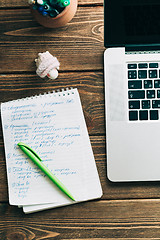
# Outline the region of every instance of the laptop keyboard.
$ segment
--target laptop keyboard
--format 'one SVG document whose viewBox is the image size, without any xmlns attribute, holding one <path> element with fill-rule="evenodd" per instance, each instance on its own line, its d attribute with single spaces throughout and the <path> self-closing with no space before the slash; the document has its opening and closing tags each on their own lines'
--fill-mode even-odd
<svg viewBox="0 0 160 240">
<path fill-rule="evenodd" d="M 153 63 L 131 63 L 127 64 L 128 78 L 128 95 L 129 103 L 128 101 L 129 113 L 129 120 L 132 121 L 141 121 L 154 120 L 158 120 L 160 119 L 159 115 L 160 105 L 160 63 L 156 62 L 151 62 Z"/>
</svg>

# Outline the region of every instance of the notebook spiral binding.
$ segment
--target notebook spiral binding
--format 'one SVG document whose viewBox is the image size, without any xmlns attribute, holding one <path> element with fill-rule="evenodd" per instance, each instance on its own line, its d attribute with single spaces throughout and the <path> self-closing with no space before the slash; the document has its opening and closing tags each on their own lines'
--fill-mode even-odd
<svg viewBox="0 0 160 240">
<path fill-rule="evenodd" d="M 19 101 L 32 99 L 39 98 L 43 96 L 50 97 L 58 97 L 56 96 L 62 97 L 70 95 L 75 94 L 74 89 L 76 89 L 71 87 L 69 88 L 64 88 L 51 91 L 43 93 L 42 95 L 40 92 L 40 94 L 29 97 L 27 97 L 19 99 L 8 101 L 7 103 L 15 102 Z"/>
</svg>

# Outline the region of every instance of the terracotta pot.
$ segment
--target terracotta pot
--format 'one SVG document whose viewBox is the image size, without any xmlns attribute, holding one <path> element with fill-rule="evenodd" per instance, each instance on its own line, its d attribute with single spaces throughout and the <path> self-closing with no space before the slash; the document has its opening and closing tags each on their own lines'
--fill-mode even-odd
<svg viewBox="0 0 160 240">
<path fill-rule="evenodd" d="M 44 16 L 36 10 L 32 8 L 32 4 L 31 7 L 31 12 L 35 19 L 38 23 L 45 27 L 52 28 L 57 28 L 66 25 L 74 16 L 76 12 L 77 8 L 77 1 L 79 0 L 70 0 L 70 4 L 59 14 L 54 18 L 52 18 L 48 16 Z"/>
</svg>

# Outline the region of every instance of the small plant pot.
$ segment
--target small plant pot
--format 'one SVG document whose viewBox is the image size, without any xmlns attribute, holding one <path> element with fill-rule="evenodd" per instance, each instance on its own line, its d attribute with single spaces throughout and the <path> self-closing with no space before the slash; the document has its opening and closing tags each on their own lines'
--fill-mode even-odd
<svg viewBox="0 0 160 240">
<path fill-rule="evenodd" d="M 45 27 L 52 28 L 56 28 L 61 27 L 67 24 L 74 16 L 76 12 L 77 8 L 77 1 L 79 0 L 70 0 L 70 4 L 66 7 L 65 7 L 63 11 L 55 17 L 53 18 L 49 16 L 43 16 L 40 12 L 39 14 L 38 10 L 33 9 L 32 5 L 30 6 L 32 15 L 33 15 L 36 21 L 40 24 Z"/>
</svg>

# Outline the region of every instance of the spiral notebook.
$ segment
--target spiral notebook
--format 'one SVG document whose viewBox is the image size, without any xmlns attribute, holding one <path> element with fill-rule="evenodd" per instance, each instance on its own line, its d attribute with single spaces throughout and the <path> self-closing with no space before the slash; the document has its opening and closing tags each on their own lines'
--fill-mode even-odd
<svg viewBox="0 0 160 240">
<path fill-rule="evenodd" d="M 69 90 L 63 90 L 59 92 L 51 93 L 12 101 L 1 104 L 1 114 L 5 151 L 7 175 L 8 180 L 9 202 L 12 205 L 16 205 L 23 208 L 24 213 L 28 213 L 42 210 L 71 204 L 98 198 L 102 197 L 102 191 L 100 182 L 89 137 L 86 126 L 80 99 L 79 94 L 77 89 L 71 89 Z M 76 200 L 75 203 L 71 200 L 49 180 L 41 170 L 21 151 L 17 145 L 18 142 L 23 142 L 30 146 L 40 156 L 44 163 L 70 191 Z"/>
</svg>

